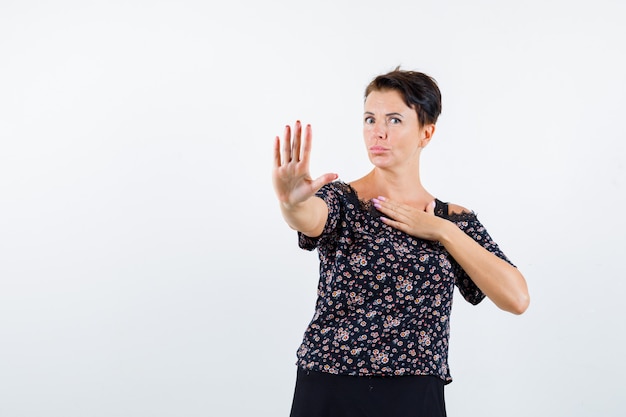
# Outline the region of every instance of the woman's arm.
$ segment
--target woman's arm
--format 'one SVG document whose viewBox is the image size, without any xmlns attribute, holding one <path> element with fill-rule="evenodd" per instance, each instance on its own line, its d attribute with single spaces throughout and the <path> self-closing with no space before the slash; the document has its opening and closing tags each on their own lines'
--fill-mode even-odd
<svg viewBox="0 0 626 417">
<path fill-rule="evenodd" d="M 282 215 L 286 222 L 291 228 L 300 232 L 309 237 L 317 237 L 321 235 L 324 229 L 328 216 L 328 207 L 324 201 L 318 197 L 314 196 L 305 201 L 292 205 L 281 202 L 280 205 Z"/>
<path fill-rule="evenodd" d="M 477 286 L 501 309 L 516 314 L 521 314 L 527 309 L 530 300 L 526 281 L 518 269 L 489 251 L 482 246 L 451 222 L 444 219 L 438 240 L 459 264 Z"/>
<path fill-rule="evenodd" d="M 408 234 L 424 239 L 439 241 L 459 264 L 481 291 L 495 303 L 500 309 L 516 314 L 521 314 L 527 309 L 530 299 L 526 282 L 519 270 L 483 247 L 452 222 L 434 215 L 434 201 L 423 211 L 407 205 L 393 202 L 380 197 L 373 200 L 375 207 L 390 218 L 385 217 L 381 219 L 384 223 L 403 231 Z"/>
</svg>

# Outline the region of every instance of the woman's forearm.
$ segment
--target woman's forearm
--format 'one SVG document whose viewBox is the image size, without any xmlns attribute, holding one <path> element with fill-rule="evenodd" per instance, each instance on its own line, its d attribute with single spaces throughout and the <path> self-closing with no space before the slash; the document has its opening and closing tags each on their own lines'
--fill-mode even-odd
<svg viewBox="0 0 626 417">
<path fill-rule="evenodd" d="M 284 203 L 280 203 L 281 212 L 285 220 L 290 227 L 310 237 L 316 237 L 322 234 L 328 217 L 328 207 L 325 202 L 320 197 L 314 196 L 300 203 L 292 205 Z"/>
<path fill-rule="evenodd" d="M 482 291 L 501 309 L 516 314 L 522 314 L 527 308 L 530 300 L 525 279 L 518 269 L 484 248 L 461 230 L 454 223 L 449 223 L 439 240 L 447 250 Z"/>
</svg>

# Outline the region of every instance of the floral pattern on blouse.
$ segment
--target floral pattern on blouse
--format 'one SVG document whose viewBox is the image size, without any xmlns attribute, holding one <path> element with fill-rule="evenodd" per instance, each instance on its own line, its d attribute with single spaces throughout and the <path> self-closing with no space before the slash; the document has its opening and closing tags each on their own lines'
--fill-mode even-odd
<svg viewBox="0 0 626 417">
<path fill-rule="evenodd" d="M 325 228 L 319 237 L 311 238 L 299 233 L 299 247 L 308 250 L 317 249 L 320 262 L 320 276 L 315 313 L 305 332 L 303 341 L 297 352 L 297 365 L 306 369 L 338 374 L 366 376 L 419 375 L 436 375 L 448 383 L 452 381 L 448 367 L 449 322 L 454 286 L 458 287 L 463 297 L 472 304 L 477 304 L 486 297 L 440 243 L 415 238 L 379 221 L 380 214 L 370 202 L 360 200 L 350 185 L 339 180 L 321 187 L 317 194 L 328 204 L 329 213 Z M 510 263 L 473 213 L 447 215 L 447 205 L 436 199 L 435 214 L 448 219 L 488 250 Z"/>
</svg>

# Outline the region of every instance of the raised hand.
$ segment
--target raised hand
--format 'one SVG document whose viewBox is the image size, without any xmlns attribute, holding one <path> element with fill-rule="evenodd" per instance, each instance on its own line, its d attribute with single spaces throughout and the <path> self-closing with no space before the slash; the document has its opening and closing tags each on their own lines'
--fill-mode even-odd
<svg viewBox="0 0 626 417">
<path fill-rule="evenodd" d="M 282 142 L 278 136 L 274 140 L 274 162 L 272 176 L 274 188 L 279 201 L 284 208 L 290 208 L 309 199 L 324 185 L 336 179 L 338 174 L 330 173 L 322 175 L 314 180 L 310 177 L 309 164 L 311 148 L 312 130 L 310 124 L 305 127 L 304 140 L 301 139 L 302 133 L 302 125 L 298 120 L 294 126 L 293 138 L 290 125 L 285 126 L 284 136 Z"/>
</svg>

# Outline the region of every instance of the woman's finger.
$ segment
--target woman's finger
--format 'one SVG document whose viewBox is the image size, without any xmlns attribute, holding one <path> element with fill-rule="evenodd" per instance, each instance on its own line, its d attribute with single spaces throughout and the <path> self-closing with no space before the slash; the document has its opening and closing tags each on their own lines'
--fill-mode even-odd
<svg viewBox="0 0 626 417">
<path fill-rule="evenodd" d="M 313 181 L 311 185 L 313 190 L 316 192 L 323 186 L 328 183 L 332 182 L 338 178 L 338 174 L 334 173 L 327 173 L 323 175 L 322 175 Z"/>
<path fill-rule="evenodd" d="M 312 146 L 312 129 L 309 123 L 305 128 L 304 138 L 302 146 L 302 151 L 301 161 L 307 166 L 308 166 L 310 154 Z"/>
<path fill-rule="evenodd" d="M 406 224 L 401 222 L 385 216 L 381 216 L 380 219 L 382 222 L 394 228 L 404 232 L 408 234 L 410 234 L 410 232 Z"/>
<path fill-rule="evenodd" d="M 291 158 L 291 129 L 289 125 L 286 125 L 284 133 L 284 137 L 282 147 L 282 165 L 285 165 L 290 162 Z"/>
<path fill-rule="evenodd" d="M 279 167 L 281 166 L 281 159 L 280 144 L 280 140 L 279 136 L 276 136 L 274 142 L 274 148 L 273 152 L 274 156 L 274 167 L 278 168 Z"/>
<path fill-rule="evenodd" d="M 375 208 L 382 213 L 387 216 L 393 219 L 397 220 L 401 220 L 401 214 L 396 210 L 394 206 L 380 197 L 372 199 L 372 202 Z"/>
<path fill-rule="evenodd" d="M 300 121 L 296 121 L 294 134 L 292 142 L 291 155 L 291 160 L 298 162 L 300 159 L 301 137 L 302 129 Z"/>
<path fill-rule="evenodd" d="M 406 215 L 408 212 L 408 207 L 401 204 L 391 201 L 384 197 L 380 196 L 372 200 L 377 209 L 383 209 L 394 214 L 394 219 L 399 215 Z"/>
</svg>

